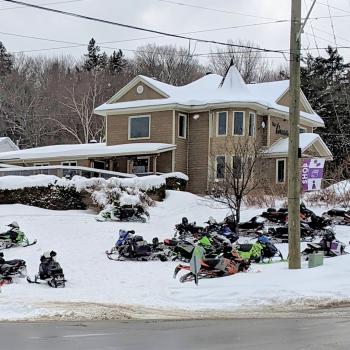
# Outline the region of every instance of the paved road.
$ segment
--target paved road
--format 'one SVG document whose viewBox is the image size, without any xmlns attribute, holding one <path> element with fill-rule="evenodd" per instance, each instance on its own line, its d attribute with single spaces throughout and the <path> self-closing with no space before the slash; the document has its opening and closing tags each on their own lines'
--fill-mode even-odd
<svg viewBox="0 0 350 350">
<path fill-rule="evenodd" d="M 297 350 L 350 349 L 350 318 L 332 318 L 312 319 L 303 318 L 299 319 L 248 319 L 197 321 L 122 321 L 88 322 L 78 323 L 66 322 L 28 323 L 0 323 L 0 350 L 55 350 L 59 349 L 72 350 L 156 350 L 160 349 L 171 350 L 184 350 L 188 349 L 213 350 L 233 349 L 246 350 Z"/>
</svg>

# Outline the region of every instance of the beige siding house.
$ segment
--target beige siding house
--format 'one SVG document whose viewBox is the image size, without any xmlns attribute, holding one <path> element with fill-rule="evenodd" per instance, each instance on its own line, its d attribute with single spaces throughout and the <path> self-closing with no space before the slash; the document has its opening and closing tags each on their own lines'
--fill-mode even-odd
<svg viewBox="0 0 350 350">
<path fill-rule="evenodd" d="M 188 190 L 197 193 L 204 193 L 210 189 L 212 179 L 216 177 L 217 163 L 222 155 L 220 149 L 232 138 L 248 137 L 259 144 L 264 153 L 264 157 L 259 166 L 259 173 L 271 187 L 281 188 L 285 185 L 287 173 L 287 150 L 285 142 L 288 138 L 289 98 L 289 80 L 257 84 L 245 84 L 242 78 L 235 67 L 231 67 L 225 78 L 215 74 L 209 74 L 190 84 L 180 87 L 172 86 L 144 76 L 137 76 L 106 103 L 94 111 L 106 118 L 107 145 L 128 144 L 143 142 L 172 144 L 177 147 L 170 152 L 164 153 L 157 158 L 157 171 L 181 171 L 189 176 Z M 320 137 L 312 132 L 317 128 L 324 126 L 323 120 L 314 112 L 301 91 L 300 130 L 301 134 L 300 143 L 304 156 L 314 156 L 331 159 L 332 155 Z M 141 157 L 136 157 L 133 164 L 144 164 L 148 162 Z M 226 162 L 233 155 L 224 155 Z M 127 166 L 128 171 L 133 170 Z"/>
<path fill-rule="evenodd" d="M 234 154 L 222 154 L 222 148 L 231 140 L 246 138 L 258 144 L 264 155 L 255 173 L 272 188 L 283 188 L 286 182 L 287 170 L 289 102 L 289 80 L 257 84 L 245 84 L 237 69 L 231 66 L 225 78 L 215 74 L 209 74 L 187 85 L 180 87 L 172 86 L 144 76 L 137 76 L 104 104 L 95 109 L 95 113 L 104 117 L 106 124 L 106 142 L 102 144 L 52 146 L 0 154 L 0 162 L 25 165 L 41 165 L 66 164 L 97 168 L 117 172 L 141 175 L 153 173 L 183 172 L 189 176 L 188 190 L 197 193 L 206 193 L 214 182 L 221 177 L 219 163 L 232 161 Z M 332 154 L 319 136 L 313 133 L 316 128 L 324 126 L 323 120 L 314 112 L 301 91 L 300 132 L 300 145 L 303 157 L 320 157 L 331 160 Z"/>
</svg>

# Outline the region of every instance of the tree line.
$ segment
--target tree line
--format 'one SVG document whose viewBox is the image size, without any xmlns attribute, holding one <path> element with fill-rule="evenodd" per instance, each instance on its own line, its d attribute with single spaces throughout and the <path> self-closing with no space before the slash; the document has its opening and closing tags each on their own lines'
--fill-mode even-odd
<svg viewBox="0 0 350 350">
<path fill-rule="evenodd" d="M 166 45 L 148 44 L 137 48 L 132 57 L 127 58 L 121 50 L 116 50 L 109 55 L 98 46 L 92 38 L 87 47 L 87 52 L 79 59 L 66 56 L 48 58 L 39 56 L 13 55 L 6 51 L 4 44 L 0 42 L 0 136 L 8 136 L 22 148 L 34 147 L 62 143 L 86 143 L 93 139 L 99 141 L 104 139 L 104 119 L 93 114 L 94 108 L 108 100 L 118 90 L 138 74 L 142 74 L 173 85 L 179 86 L 189 83 L 210 72 L 224 75 L 232 58 L 246 83 L 273 81 L 288 78 L 288 66 L 276 67 L 257 50 L 232 46 L 212 50 L 208 57 L 206 64 L 201 64 L 198 55 L 189 48 Z M 326 128 L 317 129 L 335 156 L 336 164 L 340 164 L 348 156 L 350 145 L 350 124 L 346 118 L 350 118 L 349 75 L 349 65 L 335 48 L 329 47 L 323 56 L 315 56 L 308 54 L 304 57 L 301 77 L 303 90 L 312 107 L 325 120 Z M 258 46 L 254 43 L 238 41 L 228 43 L 246 46 Z"/>
</svg>

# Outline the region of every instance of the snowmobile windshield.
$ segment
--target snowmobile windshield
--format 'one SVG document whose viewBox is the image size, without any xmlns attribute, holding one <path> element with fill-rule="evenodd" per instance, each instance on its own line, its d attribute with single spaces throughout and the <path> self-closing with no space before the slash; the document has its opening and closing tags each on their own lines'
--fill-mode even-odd
<svg viewBox="0 0 350 350">
<path fill-rule="evenodd" d="M 212 245 L 208 237 L 206 236 L 205 236 L 201 238 L 198 242 L 200 245 L 208 247 L 211 247 Z"/>
<path fill-rule="evenodd" d="M 258 238 L 258 242 L 262 244 L 266 244 L 270 242 L 270 240 L 267 236 L 263 235 Z"/>
</svg>

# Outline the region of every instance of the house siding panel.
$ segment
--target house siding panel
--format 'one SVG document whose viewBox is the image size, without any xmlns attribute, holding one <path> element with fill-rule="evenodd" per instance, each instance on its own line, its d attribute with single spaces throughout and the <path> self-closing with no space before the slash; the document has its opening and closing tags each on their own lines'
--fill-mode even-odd
<svg viewBox="0 0 350 350">
<path fill-rule="evenodd" d="M 106 139 L 107 145 L 114 145 L 132 143 L 165 143 L 172 144 L 172 121 L 173 111 L 162 111 L 158 112 L 148 113 L 143 113 L 123 115 L 107 115 L 107 126 Z M 137 116 L 140 115 L 151 115 L 151 131 L 149 139 L 133 140 L 128 140 L 128 120 L 130 116 Z"/>
<path fill-rule="evenodd" d="M 197 120 L 193 119 L 193 114 L 190 115 L 189 122 L 189 177 L 188 190 L 194 193 L 199 193 L 203 194 L 207 190 L 208 178 L 208 166 L 209 144 L 209 112 L 202 112 L 197 114 L 200 116 Z"/>
<path fill-rule="evenodd" d="M 142 100 L 157 99 L 164 98 L 164 96 L 163 96 L 145 84 L 141 82 L 140 82 L 133 87 L 116 101 L 113 102 L 127 102 L 131 101 Z M 137 91 L 137 87 L 142 85 L 144 90 L 142 94 L 138 94 Z"/>
</svg>

